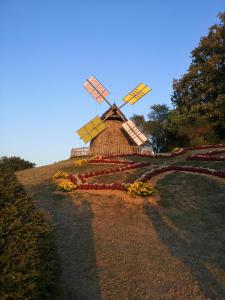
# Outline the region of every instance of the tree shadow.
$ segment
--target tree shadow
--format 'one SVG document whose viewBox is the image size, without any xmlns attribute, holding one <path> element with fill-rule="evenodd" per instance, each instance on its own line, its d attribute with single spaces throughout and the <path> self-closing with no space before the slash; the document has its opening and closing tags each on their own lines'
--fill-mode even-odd
<svg viewBox="0 0 225 300">
<path fill-rule="evenodd" d="M 96 260 L 94 240 L 92 225 L 92 220 L 94 216 L 90 203 L 84 197 L 79 199 L 79 205 L 74 203 L 71 198 L 65 194 L 59 193 L 55 193 L 55 186 L 49 182 L 46 182 L 39 186 L 32 187 L 32 199 L 34 199 L 36 206 L 49 214 L 55 228 L 55 242 L 60 263 L 60 269 L 63 294 L 63 299 L 73 300 L 74 299 L 91 299 L 101 300 L 101 291 L 96 264 Z"/>
<path fill-rule="evenodd" d="M 144 203 L 144 213 L 148 216 L 149 220 L 154 227 L 160 239 L 174 257 L 177 257 L 188 269 L 198 284 L 200 289 L 204 294 L 207 299 L 225 299 L 225 289 L 215 277 L 214 275 L 207 266 L 212 265 L 220 270 L 224 273 L 225 269 L 225 256 L 224 254 L 225 236 L 223 232 L 224 225 L 223 214 L 219 215 L 217 210 L 215 212 L 215 205 L 213 204 L 206 207 L 203 201 L 194 201 L 198 200 L 197 196 L 193 198 L 193 202 L 189 201 L 189 207 L 182 207 L 182 203 L 179 209 L 183 212 L 180 214 L 175 212 L 174 207 L 172 209 L 153 206 Z M 182 201 L 179 196 L 172 195 L 178 200 Z M 219 196 L 216 198 L 219 202 L 222 198 L 222 193 L 219 200 Z M 188 216 L 184 217 L 186 213 Z"/>
</svg>

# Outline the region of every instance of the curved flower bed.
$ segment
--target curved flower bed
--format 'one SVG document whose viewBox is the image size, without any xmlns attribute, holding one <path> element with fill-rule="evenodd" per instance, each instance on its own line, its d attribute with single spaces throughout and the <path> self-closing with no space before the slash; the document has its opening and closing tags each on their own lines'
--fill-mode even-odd
<svg viewBox="0 0 225 300">
<path fill-rule="evenodd" d="M 131 165 L 128 161 L 129 164 L 126 164 L 126 166 L 119 167 L 110 169 L 100 170 L 78 174 L 78 178 L 80 179 L 82 183 L 86 182 L 86 179 L 91 177 L 103 175 L 119 172 L 123 171 L 127 171 L 130 170 L 147 166 L 151 165 L 151 163 L 146 162 L 142 162 L 136 163 L 132 162 Z"/>
<path fill-rule="evenodd" d="M 206 145 L 198 146 L 187 148 L 189 150 L 199 150 L 203 149 L 216 148 L 225 147 L 225 144 L 215 144 L 211 145 Z"/>
<path fill-rule="evenodd" d="M 118 159 L 110 159 L 115 157 L 124 156 L 134 156 L 134 154 L 128 154 L 126 155 L 116 155 L 108 157 L 93 158 L 87 162 L 95 164 L 101 163 L 114 164 L 122 165 L 113 168 L 82 173 L 75 175 L 68 175 L 65 173 L 67 176 L 56 176 L 55 178 L 65 178 L 73 184 L 77 189 L 98 190 L 115 190 L 128 191 L 129 186 L 132 182 L 127 185 L 122 183 L 103 184 L 99 183 L 87 183 L 87 178 L 119 172 L 126 171 L 138 168 L 146 167 L 152 164 L 148 162 L 139 162 L 129 161 Z M 193 172 L 201 174 L 206 174 L 215 176 L 225 178 L 225 171 L 220 171 L 206 168 L 183 166 L 164 166 L 145 173 L 134 182 L 139 182 L 146 183 L 150 179 L 156 175 L 170 171 L 180 171 Z M 225 144 L 219 144 L 215 145 L 208 145 L 190 148 L 177 148 L 174 152 L 161 154 L 150 155 L 146 154 L 136 154 L 136 156 L 151 157 L 159 158 L 164 157 L 175 157 L 183 154 L 190 150 L 225 147 Z M 203 154 L 198 154 L 187 157 L 187 160 L 206 160 L 225 161 L 225 157 L 216 157 L 212 156 L 218 154 L 225 153 L 225 148 L 220 150 L 209 151 Z M 63 174 L 59 172 L 61 175 Z"/>
<path fill-rule="evenodd" d="M 225 161 L 225 157 L 219 157 L 207 155 L 194 155 L 187 157 L 186 160 L 191 161 L 195 160 L 204 161 Z"/>
<path fill-rule="evenodd" d="M 137 181 L 146 182 L 153 177 L 162 173 L 164 173 L 170 171 L 178 171 L 193 172 L 203 174 L 211 175 L 216 176 L 221 178 L 225 178 L 225 171 L 220 171 L 212 169 L 206 168 L 195 167 L 181 166 L 166 166 L 159 168 L 145 173 L 140 177 L 139 177 Z"/>
<path fill-rule="evenodd" d="M 221 154 L 225 153 L 225 149 L 220 149 L 222 150 L 216 150 L 210 151 L 203 153 L 199 154 L 191 155 L 186 158 L 186 160 L 190 161 L 194 160 L 209 161 L 225 161 L 225 157 L 219 157 L 214 155 Z"/>
<path fill-rule="evenodd" d="M 90 158 L 89 163 L 100 163 L 115 164 L 132 164 L 136 163 L 134 161 L 118 160 L 114 160 L 107 158 L 109 159 L 105 158 L 100 158 L 102 159 L 91 159 Z"/>
<path fill-rule="evenodd" d="M 222 150 L 214 150 L 202 153 L 202 155 L 208 155 L 209 156 L 214 155 L 221 154 L 225 153 L 225 149 L 220 149 Z"/>
</svg>

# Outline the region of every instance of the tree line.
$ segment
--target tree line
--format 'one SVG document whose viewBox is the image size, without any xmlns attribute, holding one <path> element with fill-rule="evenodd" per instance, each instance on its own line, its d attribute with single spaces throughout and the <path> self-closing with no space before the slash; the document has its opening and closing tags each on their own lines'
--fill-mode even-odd
<svg viewBox="0 0 225 300">
<path fill-rule="evenodd" d="M 151 106 L 149 112 L 146 117 L 142 115 L 133 115 L 132 119 L 141 130 L 148 136 L 153 148 L 155 152 L 169 151 L 175 147 L 194 146 L 205 144 L 211 144 L 225 141 L 225 12 L 218 14 L 219 19 L 218 23 L 209 28 L 208 35 L 201 38 L 199 44 L 191 53 L 191 62 L 187 72 L 178 79 L 173 80 L 173 90 L 171 100 L 173 106 L 172 110 L 167 104 L 159 104 Z"/>
</svg>

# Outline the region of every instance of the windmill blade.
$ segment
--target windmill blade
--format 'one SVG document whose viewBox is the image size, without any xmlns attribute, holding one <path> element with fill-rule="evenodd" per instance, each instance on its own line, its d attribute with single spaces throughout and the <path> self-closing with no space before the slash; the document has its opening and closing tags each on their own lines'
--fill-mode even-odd
<svg viewBox="0 0 225 300">
<path fill-rule="evenodd" d="M 96 136 L 103 131 L 106 127 L 102 120 L 101 120 L 99 116 L 97 116 L 89 122 L 77 131 L 77 132 L 80 137 L 84 142 L 85 143 L 87 143 Z"/>
<path fill-rule="evenodd" d="M 149 92 L 152 90 L 152 89 L 143 83 L 141 83 L 127 95 L 123 98 L 124 103 L 119 108 L 123 107 L 125 104 L 129 103 L 133 105 L 135 103 L 139 100 Z"/>
<path fill-rule="evenodd" d="M 93 76 L 89 77 L 91 78 L 86 79 L 88 80 L 83 84 L 83 86 L 91 95 L 98 103 L 102 103 L 104 100 L 108 103 L 107 104 L 111 106 L 110 102 L 105 98 L 109 95 L 109 91 Z"/>
<path fill-rule="evenodd" d="M 124 129 L 137 145 L 140 146 L 144 144 L 147 140 L 146 136 L 140 131 L 139 130 L 131 120 L 128 120 L 128 121 L 122 124 L 122 126 Z"/>
</svg>

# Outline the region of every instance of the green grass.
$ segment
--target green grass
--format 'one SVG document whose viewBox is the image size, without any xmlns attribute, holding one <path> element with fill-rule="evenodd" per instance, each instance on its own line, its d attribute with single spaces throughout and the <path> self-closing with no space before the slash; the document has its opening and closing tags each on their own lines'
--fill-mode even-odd
<svg viewBox="0 0 225 300">
<path fill-rule="evenodd" d="M 55 227 L 55 241 L 61 265 L 61 274 L 60 278 L 64 293 L 64 299 L 176 299 L 194 299 L 198 300 L 213 299 L 225 299 L 225 261 L 224 256 L 225 234 L 225 185 L 223 180 L 209 178 L 205 176 L 175 172 L 167 175 L 157 183 L 160 198 L 157 204 L 148 204 L 143 198 L 143 208 L 126 202 L 126 194 L 114 192 L 78 192 L 68 195 L 56 191 L 56 187 L 51 178 L 56 170 L 62 170 L 74 173 L 100 169 L 112 168 L 114 165 L 89 165 L 79 168 L 73 167 L 73 160 L 68 160 L 57 164 L 17 173 L 18 177 L 32 196 L 35 205 L 48 213 Z M 151 168 L 165 164 L 174 164 L 204 166 L 224 169 L 224 164 L 220 162 L 187 162 L 184 156 L 173 159 L 147 159 L 156 165 L 141 169 L 95 177 L 91 180 L 98 182 L 127 182 Z"/>
</svg>

